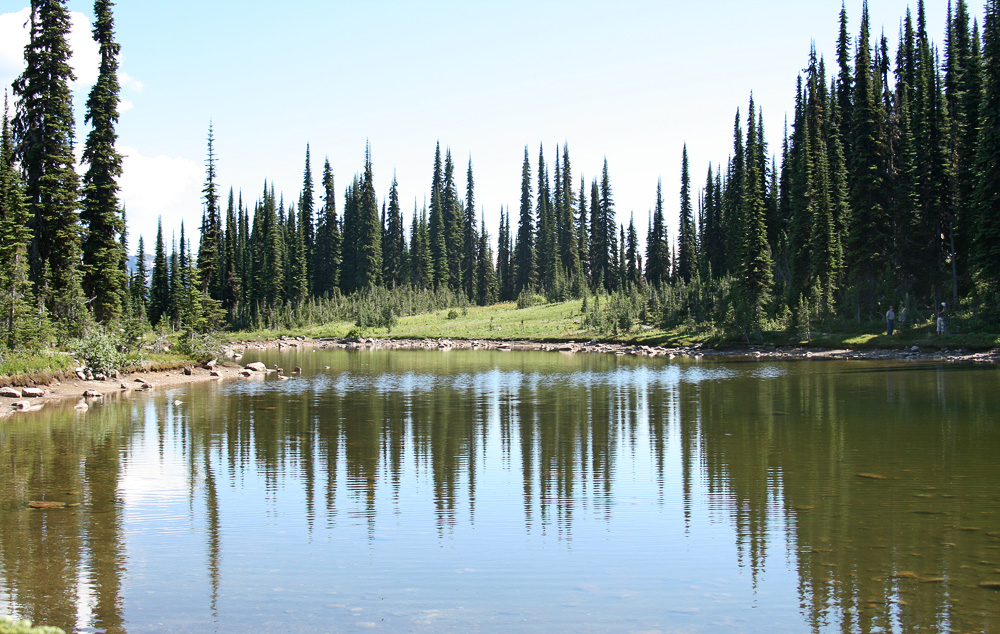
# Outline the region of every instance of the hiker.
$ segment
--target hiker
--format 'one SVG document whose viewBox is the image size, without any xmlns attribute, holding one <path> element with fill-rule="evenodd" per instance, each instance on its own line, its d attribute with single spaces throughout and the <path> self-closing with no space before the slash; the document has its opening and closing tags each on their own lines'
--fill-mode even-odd
<svg viewBox="0 0 1000 634">
<path fill-rule="evenodd" d="M 940 305 L 940 309 L 937 314 L 937 318 L 936 322 L 938 335 L 944 335 L 946 331 L 945 313 L 946 311 L 946 303 L 942 302 Z"/>
<path fill-rule="evenodd" d="M 891 305 L 885 315 L 886 323 L 886 334 L 890 337 L 893 333 L 894 326 L 895 324 L 896 316 L 893 305 L 892 307 Z"/>
</svg>

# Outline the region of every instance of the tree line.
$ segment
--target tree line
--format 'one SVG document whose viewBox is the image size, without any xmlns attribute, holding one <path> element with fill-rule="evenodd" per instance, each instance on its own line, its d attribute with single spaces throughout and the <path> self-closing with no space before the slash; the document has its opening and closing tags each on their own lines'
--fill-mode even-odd
<svg viewBox="0 0 1000 634">
<path fill-rule="evenodd" d="M 382 306 L 526 302 L 618 293 L 629 296 L 642 320 L 668 326 L 690 319 L 713 321 L 749 335 L 801 319 L 867 318 L 894 305 L 963 304 L 988 316 L 1000 313 L 1000 17 L 996 0 L 987 0 L 982 29 L 963 0 L 949 7 L 944 48 L 940 51 L 927 33 L 924 0 L 903 19 L 895 52 L 884 35 L 874 39 L 865 3 L 857 36 L 851 37 L 846 8 L 841 8 L 835 63 L 829 66 L 813 47 L 795 86 L 795 109 L 775 153 L 769 147 L 760 110 L 751 96 L 745 115 L 736 112 L 731 156 L 707 169 L 704 186 L 693 192 L 686 145 L 683 149 L 676 237 L 668 234 L 662 183 L 657 183 L 642 245 L 633 219 L 619 223 L 606 160 L 599 178 L 576 180 L 566 143 L 547 160 L 543 145 L 534 161 L 525 147 L 519 207 L 501 209 L 495 245 L 476 203 L 471 156 L 461 191 L 451 150 L 435 148 L 427 202 L 405 219 L 394 180 L 382 201 L 375 190 L 370 148 L 359 171 L 339 193 L 327 159 L 315 184 L 310 147 L 306 147 L 302 186 L 296 199 L 287 201 L 268 182 L 252 203 L 231 190 L 223 207 L 216 177 L 214 134 L 209 126 L 203 213 L 196 250 L 180 227 L 180 241 L 167 245 L 160 225 L 149 270 L 141 237 L 133 271 L 126 268 L 125 216 L 117 194 L 122 161 L 114 146 L 118 116 L 117 55 L 110 0 L 96 0 L 93 35 L 101 50 L 101 71 L 88 99 L 83 178 L 74 169 L 67 10 L 61 0 L 33 0 L 26 69 L 13 85 L 17 111 L 11 121 L 5 104 L 0 164 L 0 308 L 8 329 L 4 345 L 12 350 L 52 336 L 74 335 L 91 324 L 127 320 L 199 331 L 226 325 L 242 328 L 363 313 L 376 315 L 369 325 L 388 324 L 395 315 L 371 306 L 374 289 L 397 289 L 396 299 Z"/>
</svg>

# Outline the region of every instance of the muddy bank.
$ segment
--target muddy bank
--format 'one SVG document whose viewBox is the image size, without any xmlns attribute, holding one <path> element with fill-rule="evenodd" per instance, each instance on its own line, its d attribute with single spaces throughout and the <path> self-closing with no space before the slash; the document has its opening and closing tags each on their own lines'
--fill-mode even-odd
<svg viewBox="0 0 1000 634">
<path fill-rule="evenodd" d="M 167 388 L 195 382 L 259 377 L 260 372 L 246 369 L 240 362 L 245 351 L 307 347 L 321 349 L 390 350 L 396 349 L 445 350 L 552 351 L 569 354 L 588 353 L 676 358 L 746 359 L 817 359 L 908 361 L 935 361 L 965 363 L 1000 363 L 1000 350 L 976 351 L 910 348 L 860 350 L 762 346 L 720 349 L 701 346 L 669 347 L 611 343 L 594 341 L 555 343 L 492 340 L 347 338 L 313 339 L 287 337 L 275 340 L 235 342 L 226 348 L 227 360 L 210 367 L 193 364 L 169 370 L 137 372 L 98 382 L 69 372 L 39 380 L 24 377 L 5 377 L 0 384 L 8 390 L 0 393 L 0 418 L 19 412 L 37 411 L 50 402 L 75 400 L 75 407 L 85 411 L 94 400 L 126 397 L 135 392 Z"/>
</svg>

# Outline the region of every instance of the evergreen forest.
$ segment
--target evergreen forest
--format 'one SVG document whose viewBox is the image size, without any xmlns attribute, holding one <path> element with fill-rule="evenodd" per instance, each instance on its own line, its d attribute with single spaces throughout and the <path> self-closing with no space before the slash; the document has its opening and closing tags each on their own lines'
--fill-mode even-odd
<svg viewBox="0 0 1000 634">
<path fill-rule="evenodd" d="M 783 131 L 765 130 L 758 103 L 735 104 L 731 153 L 692 174 L 685 145 L 677 187 L 650 183 L 650 214 L 644 227 L 617 214 L 607 160 L 598 176 L 575 174 L 568 145 L 524 150 L 518 208 L 501 208 L 499 225 L 489 229 L 476 199 L 471 156 L 463 179 L 448 147 L 429 148 L 427 205 L 403 210 L 394 181 L 388 192 L 375 190 L 370 147 L 355 175 L 333 175 L 328 159 L 320 165 L 306 145 L 301 190 L 288 198 L 267 181 L 258 193 L 236 192 L 218 182 L 214 132 L 208 125 L 201 227 L 166 227 L 181 237 L 167 243 L 162 222 L 154 244 L 129 244 L 118 184 L 123 160 L 116 147 L 119 106 L 118 59 L 112 0 L 95 0 L 93 37 L 100 49 L 100 73 L 87 99 L 82 161 L 75 163 L 67 0 L 31 0 L 30 41 L 24 51 L 26 67 L 5 96 L 0 157 L 0 350 L 15 353 L 52 346 L 101 328 L 142 332 L 151 329 L 195 335 L 221 329 L 289 328 L 339 319 L 352 319 L 360 327 L 391 328 L 399 316 L 442 308 L 514 302 L 519 306 L 593 296 L 584 320 L 594 332 L 619 332 L 640 323 L 666 328 L 704 322 L 750 342 L 769 330 L 802 330 L 806 324 L 877 321 L 890 305 L 913 312 L 934 311 L 943 303 L 988 330 L 1000 314 L 1000 4 L 986 0 L 983 25 L 971 19 L 965 0 L 950 2 L 942 46 L 927 33 L 924 1 L 904 17 L 897 47 L 872 32 L 866 4 L 856 28 L 840 11 L 836 53 L 830 60 L 811 49 L 799 78 L 789 77 L 795 104 Z M 664 201 L 675 195 L 680 216 L 667 220 Z"/>
</svg>

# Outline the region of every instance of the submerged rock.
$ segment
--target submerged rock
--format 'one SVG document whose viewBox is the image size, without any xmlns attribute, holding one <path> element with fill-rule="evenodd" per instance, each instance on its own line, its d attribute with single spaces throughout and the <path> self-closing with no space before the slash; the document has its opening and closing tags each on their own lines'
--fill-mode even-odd
<svg viewBox="0 0 1000 634">
<path fill-rule="evenodd" d="M 55 509 L 64 508 L 67 506 L 67 502 L 48 501 L 29 501 L 27 505 L 31 508 L 42 509 Z"/>
</svg>

